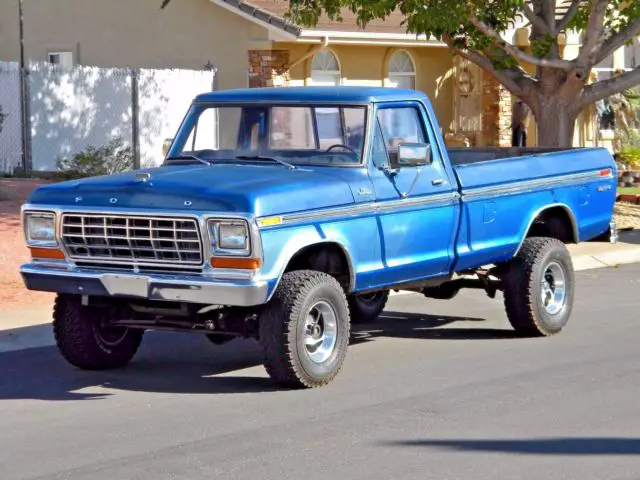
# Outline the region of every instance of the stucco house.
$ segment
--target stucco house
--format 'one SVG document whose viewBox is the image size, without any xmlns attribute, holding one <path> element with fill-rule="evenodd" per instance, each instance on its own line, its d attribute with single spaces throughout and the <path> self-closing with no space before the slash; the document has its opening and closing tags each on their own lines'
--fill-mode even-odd
<svg viewBox="0 0 640 480">
<path fill-rule="evenodd" d="M 407 34 L 399 14 L 371 24 L 364 31 L 357 26 L 355 18 L 347 13 L 342 24 L 323 20 L 312 30 L 288 23 L 283 19 L 288 6 L 287 0 L 175 0 L 164 10 L 160 10 L 160 0 L 28 0 L 23 2 L 24 59 L 53 62 L 69 66 L 78 64 L 105 67 L 217 69 L 217 89 L 266 86 L 307 85 L 368 85 L 418 88 L 430 96 L 447 142 L 458 145 L 509 145 L 511 140 L 510 121 L 512 99 L 506 90 L 474 66 L 454 58 L 442 42 Z M 18 0 L 0 0 L 0 60 L 18 60 L 20 55 Z M 588 111 L 576 131 L 576 145 L 589 145 L 598 142 L 598 133 Z M 528 35 L 524 23 L 504 34 L 526 44 Z M 625 68 L 625 52 L 612 58 L 612 68 Z M 579 42 L 579 38 L 567 38 L 565 50 L 568 55 Z M 529 144 L 535 144 L 535 128 L 531 123 Z"/>
</svg>

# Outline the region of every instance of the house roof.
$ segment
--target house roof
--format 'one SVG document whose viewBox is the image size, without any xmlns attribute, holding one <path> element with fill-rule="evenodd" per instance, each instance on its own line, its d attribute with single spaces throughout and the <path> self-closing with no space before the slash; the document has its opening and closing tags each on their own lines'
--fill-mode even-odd
<svg viewBox="0 0 640 480">
<path fill-rule="evenodd" d="M 289 8 L 289 0 L 211 0 L 211 1 L 248 19 L 287 36 L 289 40 L 320 42 L 322 38 L 349 39 L 375 43 L 405 42 L 411 44 L 445 46 L 442 42 L 432 39 L 407 33 L 406 28 L 403 24 L 404 16 L 399 12 L 394 12 L 383 20 L 374 20 L 368 23 L 364 29 L 357 25 L 357 16 L 347 9 L 343 9 L 341 22 L 332 21 L 324 14 L 319 20 L 315 27 L 308 29 L 285 20 L 286 14 Z"/>
<path fill-rule="evenodd" d="M 325 16 L 321 17 L 318 23 L 314 28 L 315 30 L 332 31 L 361 31 L 387 33 L 406 33 L 406 26 L 402 25 L 404 17 L 399 11 L 393 12 L 386 20 L 375 20 L 369 23 L 364 30 L 357 25 L 357 16 L 347 9 L 343 9 L 341 13 L 343 20 L 342 22 L 336 22 L 331 20 Z M 244 4 L 249 7 L 253 7 L 278 18 L 284 18 L 285 15 L 289 8 L 289 0 L 251 0 L 247 1 L 233 0 L 225 0 L 227 3 Z"/>
<path fill-rule="evenodd" d="M 194 101 L 200 103 L 293 103 L 297 104 L 304 103 L 335 103 L 356 104 L 373 103 L 383 101 L 420 101 L 426 97 L 423 93 L 413 90 L 393 88 L 348 86 L 308 86 L 303 87 L 271 88 L 267 87 L 216 91 L 204 93 L 196 97 Z"/>
</svg>

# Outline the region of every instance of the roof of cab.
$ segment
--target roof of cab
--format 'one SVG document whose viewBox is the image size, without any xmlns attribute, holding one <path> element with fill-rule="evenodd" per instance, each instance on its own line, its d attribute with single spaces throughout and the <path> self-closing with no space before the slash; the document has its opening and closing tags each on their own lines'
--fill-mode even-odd
<svg viewBox="0 0 640 480">
<path fill-rule="evenodd" d="M 289 103 L 319 103 L 323 102 L 340 103 L 372 103 L 385 101 L 422 100 L 426 98 L 424 93 L 414 90 L 393 88 L 346 86 L 310 86 L 308 87 L 270 87 L 227 90 L 204 93 L 197 96 L 194 101 L 198 103 L 276 103 L 280 102 Z"/>
</svg>

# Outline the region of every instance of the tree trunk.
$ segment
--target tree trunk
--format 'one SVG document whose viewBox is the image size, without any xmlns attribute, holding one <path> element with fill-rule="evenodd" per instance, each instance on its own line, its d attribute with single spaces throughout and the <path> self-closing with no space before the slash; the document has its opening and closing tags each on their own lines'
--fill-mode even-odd
<svg viewBox="0 0 640 480">
<path fill-rule="evenodd" d="M 577 115 L 565 99 L 558 96 L 545 96 L 541 95 L 537 102 L 531 107 L 537 124 L 537 142 L 539 147 L 566 148 L 572 147 L 573 143 L 573 137 Z"/>
</svg>

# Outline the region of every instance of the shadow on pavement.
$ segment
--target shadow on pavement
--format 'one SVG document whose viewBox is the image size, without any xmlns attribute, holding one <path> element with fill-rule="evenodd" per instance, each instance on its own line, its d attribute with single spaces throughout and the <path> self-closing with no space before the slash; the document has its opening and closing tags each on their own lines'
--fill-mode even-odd
<svg viewBox="0 0 640 480">
<path fill-rule="evenodd" d="M 273 391 L 278 389 L 267 376 L 226 376 L 225 374 L 261 365 L 261 354 L 255 342 L 236 340 L 222 346 L 215 346 L 199 335 L 148 333 L 138 354 L 129 366 L 123 369 L 105 372 L 82 371 L 71 366 L 62 359 L 55 347 L 34 348 L 0 354 L 0 400 L 10 399 L 71 400 L 83 400 L 98 399 L 110 396 L 110 392 L 98 393 L 80 391 L 87 388 L 102 387 L 117 390 L 165 393 L 194 394 L 216 394 Z"/>
<path fill-rule="evenodd" d="M 374 323 L 357 325 L 352 326 L 352 344 L 357 344 L 367 342 L 379 337 L 442 340 L 486 340 L 519 338 L 513 330 L 469 327 L 465 328 L 441 328 L 456 322 L 471 322 L 476 323 L 485 321 L 485 319 L 469 317 L 461 317 L 429 315 L 399 312 L 384 312 Z"/>
<path fill-rule="evenodd" d="M 626 231 L 620 232 L 619 237 L 619 243 L 638 245 L 640 245 L 640 231 L 636 230 Z"/>
<path fill-rule="evenodd" d="M 113 390 L 186 394 L 217 394 L 274 391 L 279 390 L 262 369 L 258 377 L 251 374 L 244 375 L 233 372 L 262 365 L 261 349 L 256 342 L 248 340 L 235 340 L 222 346 L 215 346 L 202 336 L 191 334 L 149 332 L 145 336 L 141 349 L 130 365 L 123 369 L 104 372 L 81 371 L 67 364 L 53 346 L 31 348 L 25 338 L 25 349 L 0 353 L 0 399 L 35 399 L 56 401 L 101 399 L 113 394 L 109 392 L 82 391 L 99 387 Z M 480 328 L 440 328 L 456 322 L 482 322 L 484 319 L 446 316 L 437 316 L 392 312 L 386 312 L 373 324 L 354 326 L 351 344 L 356 345 L 373 341 L 381 337 L 425 339 L 449 339 L 466 340 L 515 338 L 514 331 Z M 39 345 L 51 345 L 50 325 L 29 328 L 46 329 L 49 340 Z M 25 329 L 16 329 L 15 333 L 7 330 L 4 336 L 20 336 Z"/>
<path fill-rule="evenodd" d="M 466 440 L 462 439 L 442 440 L 411 440 L 395 442 L 386 442 L 384 446 L 402 446 L 435 448 L 455 451 L 508 453 L 513 454 L 560 455 L 640 455 L 640 439 L 625 437 L 590 437 L 578 438 L 556 438 L 485 440 Z"/>
</svg>

